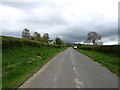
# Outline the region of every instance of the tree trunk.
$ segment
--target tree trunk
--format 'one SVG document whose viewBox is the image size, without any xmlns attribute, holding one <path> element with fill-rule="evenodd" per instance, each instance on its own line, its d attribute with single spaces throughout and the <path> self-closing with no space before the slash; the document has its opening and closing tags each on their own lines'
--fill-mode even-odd
<svg viewBox="0 0 120 90">
<path fill-rule="evenodd" d="M 92 41 L 93 45 L 95 45 L 95 40 Z"/>
</svg>

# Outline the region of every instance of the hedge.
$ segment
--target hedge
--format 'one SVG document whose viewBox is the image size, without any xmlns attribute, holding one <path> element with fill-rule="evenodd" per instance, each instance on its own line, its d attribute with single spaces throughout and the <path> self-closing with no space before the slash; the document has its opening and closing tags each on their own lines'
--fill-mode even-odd
<svg viewBox="0 0 120 90">
<path fill-rule="evenodd" d="M 50 44 L 39 42 L 38 41 L 25 39 L 12 37 L 6 36 L 2 36 L 2 49 L 6 49 L 10 48 L 19 47 L 17 46 L 21 47 L 25 45 L 33 46 L 44 47 L 58 47 L 58 45 L 54 44 Z"/>
<path fill-rule="evenodd" d="M 106 53 L 110 53 L 120 55 L 120 45 L 102 45 L 98 46 L 78 46 L 78 48 L 86 50 L 93 50 L 102 52 Z"/>
</svg>

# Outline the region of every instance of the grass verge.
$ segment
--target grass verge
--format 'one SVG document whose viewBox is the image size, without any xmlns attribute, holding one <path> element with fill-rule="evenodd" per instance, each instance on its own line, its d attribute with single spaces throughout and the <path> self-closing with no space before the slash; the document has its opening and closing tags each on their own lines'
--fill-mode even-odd
<svg viewBox="0 0 120 90">
<path fill-rule="evenodd" d="M 76 50 L 90 57 L 91 58 L 95 61 L 99 63 L 111 71 L 119 76 L 120 76 L 119 69 L 120 71 L 120 67 L 118 67 L 118 63 L 120 63 L 119 59 L 118 61 L 119 57 L 117 55 L 109 54 L 96 51 L 92 50 L 84 50 L 78 49 Z"/>
<path fill-rule="evenodd" d="M 26 80 L 36 72 L 45 64 L 53 57 L 60 52 L 66 49 L 65 47 L 58 48 L 52 47 L 40 47 L 28 46 L 26 45 L 22 47 L 15 47 L 11 49 L 6 49 L 2 51 L 2 74 L 3 72 L 2 77 L 2 84 L 3 82 L 2 88 L 16 88 L 18 87 Z"/>
</svg>

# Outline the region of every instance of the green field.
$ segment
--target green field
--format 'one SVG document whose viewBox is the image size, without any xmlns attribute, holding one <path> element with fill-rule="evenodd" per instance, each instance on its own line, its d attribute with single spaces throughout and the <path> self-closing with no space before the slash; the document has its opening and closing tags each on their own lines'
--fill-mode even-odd
<svg viewBox="0 0 120 90">
<path fill-rule="evenodd" d="M 45 64 L 52 58 L 60 52 L 66 49 L 66 47 L 64 47 L 58 48 L 57 45 L 53 45 L 42 43 L 36 41 L 20 39 L 11 37 L 3 37 L 2 41 L 4 42 L 1 44 L 5 46 L 3 46 L 2 55 L 2 88 L 16 88 L 18 87 L 34 74 L 36 72 Z"/>
<path fill-rule="evenodd" d="M 120 63 L 120 60 L 118 60 L 120 57 L 119 58 L 117 54 L 113 54 L 100 52 L 93 50 L 86 50 L 78 49 L 76 50 L 88 56 L 94 60 L 95 61 L 99 63 L 107 68 L 111 71 L 119 76 L 120 76 L 120 71 L 119 73 L 120 68 L 120 66 L 118 70 L 118 63 Z"/>
</svg>

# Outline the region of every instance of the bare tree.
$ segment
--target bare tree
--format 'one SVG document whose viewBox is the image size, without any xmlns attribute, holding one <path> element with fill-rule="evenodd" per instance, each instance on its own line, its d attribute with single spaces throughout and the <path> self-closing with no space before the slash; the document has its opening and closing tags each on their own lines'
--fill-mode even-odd
<svg viewBox="0 0 120 90">
<path fill-rule="evenodd" d="M 94 46 L 95 45 L 102 45 L 103 43 L 101 40 L 102 36 L 101 38 L 101 35 L 100 35 L 95 32 L 89 32 L 87 36 L 87 40 L 84 42 L 88 43 L 92 42 Z"/>
</svg>

